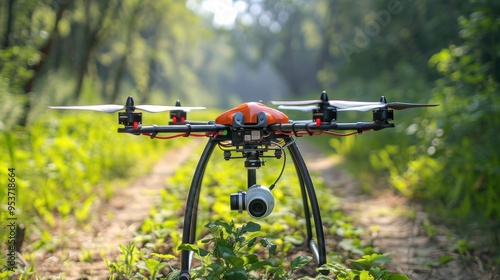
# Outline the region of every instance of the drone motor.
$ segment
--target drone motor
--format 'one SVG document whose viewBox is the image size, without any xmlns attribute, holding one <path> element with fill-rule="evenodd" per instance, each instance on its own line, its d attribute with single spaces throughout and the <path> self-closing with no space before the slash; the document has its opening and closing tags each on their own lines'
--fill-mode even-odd
<svg viewBox="0 0 500 280">
<path fill-rule="evenodd" d="M 127 126 L 134 126 L 135 130 L 137 127 L 142 121 L 142 113 L 138 112 L 119 112 L 118 115 L 118 123 Z"/>
</svg>

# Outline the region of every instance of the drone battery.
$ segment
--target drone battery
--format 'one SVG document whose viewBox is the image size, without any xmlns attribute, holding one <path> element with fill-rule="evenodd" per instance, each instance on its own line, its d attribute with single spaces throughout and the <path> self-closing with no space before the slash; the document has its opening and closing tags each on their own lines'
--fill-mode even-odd
<svg viewBox="0 0 500 280">
<path fill-rule="evenodd" d="M 136 123 L 142 123 L 142 113 L 138 112 L 131 113 L 123 112 L 119 112 L 118 117 L 118 123 L 127 126 L 133 126 L 135 122 Z"/>
</svg>

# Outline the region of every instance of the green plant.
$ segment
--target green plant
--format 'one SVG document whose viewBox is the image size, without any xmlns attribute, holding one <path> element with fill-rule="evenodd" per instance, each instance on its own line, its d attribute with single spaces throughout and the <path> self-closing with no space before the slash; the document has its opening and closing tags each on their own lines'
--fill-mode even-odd
<svg viewBox="0 0 500 280">
<path fill-rule="evenodd" d="M 119 250 L 121 254 L 118 257 L 118 261 L 110 261 L 106 259 L 104 260 L 109 269 L 111 273 L 110 279 L 133 279 L 136 275 L 137 270 L 136 265 L 138 261 L 138 252 L 136 246 L 132 242 L 127 245 L 119 245 Z"/>
<path fill-rule="evenodd" d="M 147 256 L 143 250 L 139 250 L 133 242 L 132 242 L 127 245 L 119 245 L 120 254 L 115 261 L 104 259 L 105 262 L 111 274 L 110 278 L 111 280 L 118 279 L 155 279 L 159 278 L 164 279 L 178 279 L 179 271 L 173 268 L 169 265 L 168 261 L 175 258 L 175 256 L 168 254 L 161 254 L 153 253 Z M 164 275 L 163 272 L 166 267 L 170 267 L 170 271 Z"/>
<path fill-rule="evenodd" d="M 360 279 L 373 280 L 385 279 L 386 280 L 409 280 L 409 278 L 402 274 L 392 273 L 388 272 L 384 266 L 392 260 L 389 257 L 383 254 L 372 254 L 370 255 L 365 255 L 350 262 L 350 268 L 347 267 L 339 263 L 328 263 L 320 267 L 318 270 L 323 271 L 328 271 L 329 273 L 328 277 L 319 274 L 315 279 L 327 279 L 350 280 Z"/>
<path fill-rule="evenodd" d="M 312 260 L 311 257 L 300 256 L 291 261 L 290 272 L 286 272 L 282 266 L 275 267 L 275 262 L 273 258 L 276 254 L 277 246 L 264 237 L 252 235 L 248 238 L 244 236 L 249 233 L 255 233 L 261 230 L 261 226 L 257 223 L 251 222 L 244 224 L 240 227 L 236 227 L 234 222 L 227 223 L 219 220 L 208 223 L 205 227 L 208 228 L 212 236 L 201 241 L 202 244 L 211 245 L 211 250 L 207 250 L 198 246 L 191 244 L 182 244 L 178 249 L 192 251 L 202 258 L 202 266 L 193 270 L 193 277 L 201 277 L 207 279 L 247 279 L 255 277 L 259 273 L 264 273 L 268 276 L 272 276 L 272 279 L 290 279 L 295 271 Z M 261 252 L 261 255 L 267 255 L 266 259 L 253 252 L 259 247 L 267 248 L 267 254 Z"/>
<path fill-rule="evenodd" d="M 19 276 L 19 280 L 40 279 L 38 275 L 35 272 L 35 266 L 32 264 L 31 264 L 21 268 L 19 270 L 20 274 Z"/>
<path fill-rule="evenodd" d="M 138 263 L 136 265 L 140 270 L 141 275 L 148 273 L 150 279 L 155 279 L 158 277 L 164 277 L 161 273 L 163 269 L 170 265 L 166 262 L 162 262 L 162 260 L 170 260 L 175 258 L 175 256 L 168 254 L 157 254 L 153 253 L 150 258 L 146 258 L 145 260 Z M 168 279 L 177 279 L 180 271 L 173 269 L 170 266 L 171 271 L 168 275 Z"/>
<path fill-rule="evenodd" d="M 83 248 L 79 251 L 81 251 L 79 255 L 79 260 L 82 262 L 91 262 L 93 258 L 93 254 L 92 250 L 88 250 L 88 249 Z"/>
</svg>

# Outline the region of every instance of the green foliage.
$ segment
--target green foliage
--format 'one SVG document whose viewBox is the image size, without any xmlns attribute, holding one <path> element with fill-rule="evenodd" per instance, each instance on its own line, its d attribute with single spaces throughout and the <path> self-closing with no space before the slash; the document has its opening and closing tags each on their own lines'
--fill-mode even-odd
<svg viewBox="0 0 500 280">
<path fill-rule="evenodd" d="M 498 34 L 500 27 L 497 18 L 500 8 L 497 2 L 488 0 L 462 2 L 445 14 L 422 20 L 449 7 L 441 3 L 434 3 L 426 9 L 416 1 L 400 1 L 405 6 L 399 15 L 392 15 L 390 23 L 379 31 L 379 35 L 370 38 L 370 44 L 360 51 L 352 54 L 352 61 L 338 72 L 341 79 L 337 88 L 340 95 L 347 95 L 363 98 L 376 94 L 413 101 L 437 103 L 441 106 L 422 110 L 396 112 L 396 130 L 385 130 L 374 135 L 357 136 L 353 139 L 335 139 L 330 142 L 335 151 L 345 157 L 344 165 L 361 179 L 366 190 L 388 183 L 399 192 L 430 207 L 436 219 L 444 219 L 450 224 L 459 226 L 459 232 L 465 238 L 475 236 L 478 230 L 484 233 L 476 242 L 498 245 L 498 218 L 500 214 L 500 194 L 496 185 L 500 180 L 500 161 L 496 127 L 500 126 L 500 116 L 498 108 L 500 72 Z M 412 33 L 419 30 L 429 30 L 424 38 Z M 380 11 L 386 1 L 379 1 L 374 11 Z M 376 22 L 368 13 L 365 24 Z M 432 226 L 426 226 L 432 236 Z"/>
<path fill-rule="evenodd" d="M 156 259 L 153 256 L 145 261 L 139 261 L 143 256 L 143 252 L 139 251 L 133 243 L 129 243 L 128 245 L 120 245 L 119 247 L 120 255 L 118 256 L 116 261 L 104 260 L 111 273 L 110 279 L 144 279 L 146 275 L 151 277 L 148 279 L 156 279 L 157 276 L 161 278 L 161 271 L 167 264 Z M 159 260 L 163 259 L 160 256 Z"/>
<path fill-rule="evenodd" d="M 317 269 L 320 271 L 327 271 L 330 275 L 326 277 L 319 275 L 315 279 L 329 279 L 348 280 L 363 279 L 376 280 L 380 279 L 393 280 L 406 280 L 410 279 L 406 275 L 395 273 L 389 273 L 383 266 L 392 260 L 385 255 L 379 254 L 373 254 L 369 255 L 365 255 L 360 258 L 353 261 L 352 264 L 352 268 L 346 267 L 338 263 L 328 263 Z"/>
<path fill-rule="evenodd" d="M 211 246 L 212 250 L 208 251 L 202 248 L 188 244 L 183 244 L 178 248 L 181 250 L 193 251 L 201 258 L 203 266 L 192 271 L 193 278 L 216 279 L 249 279 L 251 274 L 261 271 L 274 264 L 273 259 L 259 259 L 258 255 L 252 252 L 254 249 L 262 246 L 268 249 L 267 255 L 271 258 L 276 254 L 276 245 L 271 243 L 268 239 L 251 234 L 251 238 L 246 238 L 246 233 L 254 233 L 260 231 L 261 227 L 258 223 L 249 222 L 237 228 L 233 222 L 228 223 L 217 220 L 209 223 L 204 227 L 208 228 L 212 236 L 204 239 L 200 243 Z M 296 261 L 295 265 L 293 269 L 306 263 Z"/>
<path fill-rule="evenodd" d="M 115 280 L 116 279 L 178 279 L 179 275 L 179 271 L 174 269 L 167 274 L 163 274 L 165 268 L 169 266 L 168 260 L 169 261 L 175 257 L 167 254 L 158 254 L 154 253 L 150 255 L 146 256 L 143 250 L 139 250 L 133 242 L 128 244 L 119 246 L 120 255 L 113 261 L 106 259 L 104 260 L 111 274 L 109 279 Z"/>
<path fill-rule="evenodd" d="M 194 261 L 193 273 L 207 279 L 220 279 L 224 277 L 241 277 L 258 278 L 262 275 L 267 275 L 273 279 L 288 279 L 297 278 L 306 273 L 319 279 L 324 275 L 302 271 L 301 267 L 309 265 L 312 260 L 308 253 L 298 255 L 292 260 L 285 262 L 286 257 L 300 249 L 306 241 L 301 194 L 293 164 L 288 164 L 282 177 L 272 192 L 275 198 L 275 210 L 268 218 L 260 219 L 258 224 L 249 220 L 246 213 L 241 214 L 230 210 L 229 195 L 246 186 L 246 177 L 238 175 L 244 167 L 243 162 L 236 159 L 225 161 L 221 153 L 216 150 L 206 169 L 198 213 L 198 223 L 205 222 L 205 230 L 198 230 L 201 239 L 193 244 L 180 244 L 179 217 L 184 206 L 186 193 L 189 188 L 194 168 L 197 163 L 196 158 L 190 160 L 177 170 L 174 177 L 169 180 L 167 188 L 163 191 L 158 206 L 152 209 L 149 218 L 144 221 L 135 239 L 135 244 L 145 250 L 145 257 L 154 253 L 172 255 L 179 259 L 181 250 L 193 251 L 200 261 Z M 329 266 L 325 266 L 325 271 L 337 271 L 333 274 L 339 279 L 353 279 L 357 276 L 364 275 L 378 279 L 388 279 L 392 274 L 387 271 L 385 266 L 389 259 L 373 246 L 371 241 L 366 239 L 365 231 L 353 225 L 349 218 L 339 211 L 335 198 L 316 174 L 312 174 L 327 234 L 333 236 L 334 241 L 327 244 Z M 274 182 L 277 176 L 275 171 L 281 167 L 281 160 L 270 159 L 258 171 L 259 183 Z M 146 261 L 147 257 L 139 261 Z"/>
<path fill-rule="evenodd" d="M 427 110 L 427 116 L 413 119 L 413 124 L 406 128 L 405 132 L 419 140 L 411 145 L 388 146 L 383 150 L 373 153 L 371 158 L 372 164 L 388 171 L 391 184 L 406 195 L 429 202 L 434 211 L 439 211 L 439 216 L 451 218 L 461 224 L 477 223 L 491 226 L 495 232 L 499 225 L 495 222 L 500 214 L 499 200 L 500 194 L 495 186 L 500 179 L 497 137 L 494 128 L 500 125 L 500 115 L 497 110 L 499 81 L 497 55 L 493 50 L 499 47 L 495 40 L 499 24 L 494 21 L 494 15 L 499 7 L 491 1 L 480 1 L 472 14 L 459 18 L 461 43 L 441 50 L 429 59 L 429 65 L 437 70 L 442 77 L 436 81 L 433 102 L 439 103 L 440 107 Z"/>
<path fill-rule="evenodd" d="M 0 85 L 0 88 L 5 89 L 9 89 L 10 94 L 17 94 L 21 93 L 26 82 L 32 77 L 34 73 L 31 67 L 39 63 L 42 58 L 33 45 L 29 45 L 27 46 L 17 46 L 5 49 L 0 49 L 0 62 L 2 62 L 0 69 L 0 77 L 2 77 L 2 81 Z"/>
<path fill-rule="evenodd" d="M 493 128 L 500 125 L 500 115 L 496 107 L 499 101 L 499 89 L 498 62 L 494 58 L 499 55 L 492 50 L 500 48 L 495 39 L 500 25 L 495 20 L 495 11 L 499 11 L 500 7 L 492 1 L 481 1 L 475 11 L 468 16 L 462 16 L 460 20 L 462 43 L 458 45 L 452 45 L 433 56 L 429 61 L 430 66 L 434 67 L 444 76 L 436 82 L 436 100 L 444 105 L 438 113 L 432 115 L 435 119 L 434 123 L 444 132 L 442 143 L 436 151 L 436 158 L 440 163 L 451 162 L 455 164 L 443 166 L 442 178 L 439 183 L 450 187 L 439 189 L 432 189 L 429 194 L 442 199 L 446 208 L 456 216 L 494 220 L 500 216 L 499 198 L 500 194 L 495 186 L 500 178 L 500 164 L 496 134 Z"/>
<path fill-rule="evenodd" d="M 27 232 L 26 241 L 36 237 L 34 248 L 43 248 L 49 251 L 56 249 L 59 241 L 53 239 L 52 229 L 59 226 L 58 219 L 65 221 L 72 219 L 79 224 L 84 224 L 91 216 L 96 203 L 106 200 L 120 185 L 119 180 L 128 179 L 146 173 L 168 145 L 143 137 L 139 138 L 134 136 L 117 134 L 115 130 L 116 120 L 114 116 L 104 115 L 96 123 L 96 115 L 87 113 L 66 114 L 51 112 L 39 116 L 38 120 L 28 129 L 17 129 L 2 132 L 0 139 L 0 151 L 7 157 L 0 164 L 0 174 L 7 176 L 7 168 L 15 168 L 17 189 L 16 212 L 20 223 L 26 224 Z M 0 201 L 7 201 L 7 188 L 0 188 Z M 0 231 L 0 238 L 2 246 L 6 243 L 7 231 Z M 0 211 L 0 220 L 6 222 L 7 211 Z M 137 158 L 143 158 L 142 165 L 137 165 Z"/>
</svg>

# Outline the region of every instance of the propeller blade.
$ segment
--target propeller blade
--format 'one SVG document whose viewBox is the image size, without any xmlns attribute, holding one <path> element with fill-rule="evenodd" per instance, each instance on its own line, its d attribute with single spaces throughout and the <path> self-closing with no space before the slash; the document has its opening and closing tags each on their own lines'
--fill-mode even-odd
<svg viewBox="0 0 500 280">
<path fill-rule="evenodd" d="M 439 105 L 437 104 L 427 104 L 409 103 L 396 102 L 392 102 L 387 104 L 389 109 L 390 108 L 391 108 L 395 110 L 399 110 L 411 108 L 426 107 L 434 107 Z"/>
<path fill-rule="evenodd" d="M 385 103 L 375 102 L 353 101 L 337 100 L 336 100 L 332 100 L 328 102 L 331 103 L 329 104 L 339 109 L 344 109 L 353 107 L 370 106 L 377 105 L 379 106 Z"/>
<path fill-rule="evenodd" d="M 113 113 L 124 109 L 126 107 L 122 105 L 108 104 L 104 104 L 106 105 L 94 105 L 74 106 L 48 106 L 49 108 L 53 109 L 57 109 L 78 110 L 89 110 L 103 112 L 109 113 Z"/>
<path fill-rule="evenodd" d="M 408 103 L 396 102 L 393 102 L 389 103 L 381 103 L 370 105 L 361 106 L 338 109 L 338 111 L 367 111 L 376 109 L 385 108 L 397 110 L 407 109 L 410 108 L 431 107 L 438 106 L 438 104 L 426 104 Z"/>
<path fill-rule="evenodd" d="M 307 112 L 317 109 L 318 107 L 317 105 L 299 106 L 293 106 L 281 105 L 277 107 L 279 108 L 277 109 L 291 110 L 295 110 Z"/>
<path fill-rule="evenodd" d="M 321 100 L 302 100 L 300 101 L 272 101 L 270 102 L 274 105 L 296 106 L 305 106 L 309 105 L 318 104 L 322 102 Z"/>
<path fill-rule="evenodd" d="M 362 111 L 360 112 L 369 111 L 375 109 L 382 108 L 387 106 L 387 104 L 383 103 L 379 103 L 377 104 L 368 105 L 362 106 L 353 107 L 341 108 L 337 109 L 337 111 Z"/>
<path fill-rule="evenodd" d="M 172 111 L 181 110 L 187 112 L 192 111 L 190 110 L 205 109 L 207 108 L 203 107 L 187 107 L 173 106 L 153 105 L 139 105 L 134 107 L 137 109 L 142 110 L 148 112 L 154 113 L 166 111 Z"/>
<path fill-rule="evenodd" d="M 366 106 L 371 105 L 376 105 L 381 106 L 379 105 L 384 103 L 376 102 L 351 101 L 339 100 L 332 100 L 328 102 L 330 103 L 330 105 L 336 108 L 343 109 L 354 107 Z M 288 106 L 309 106 L 305 108 L 312 108 L 311 104 L 312 105 L 320 104 L 323 102 L 320 100 L 305 100 L 303 101 L 271 101 L 273 105 Z M 316 106 L 313 108 L 315 109 L 318 107 Z M 299 110 L 301 110 L 298 108 L 293 108 Z M 306 110 L 310 110 L 312 109 L 308 109 Z"/>
<path fill-rule="evenodd" d="M 183 106 L 181 107 L 180 108 L 182 110 L 188 112 L 192 110 L 204 110 L 208 108 L 204 107 L 197 106 L 193 107 L 187 107 Z M 179 106 L 178 108 L 177 106 L 178 109 L 176 110 L 179 110 Z"/>
<path fill-rule="evenodd" d="M 344 100 L 329 100 L 329 104 L 337 109 L 337 111 L 367 111 L 380 108 L 388 108 L 396 110 L 400 110 L 404 109 L 422 107 L 431 107 L 438 106 L 438 104 L 424 104 L 412 103 L 394 102 L 390 103 L 380 102 L 351 101 Z M 325 101 L 319 100 L 304 100 L 300 101 L 271 101 L 271 103 L 275 105 L 279 105 L 278 109 L 285 109 L 305 111 L 310 111 L 318 108 L 317 104 L 318 105 L 323 103 Z M 385 98 L 382 100 L 385 101 Z"/>
</svg>

